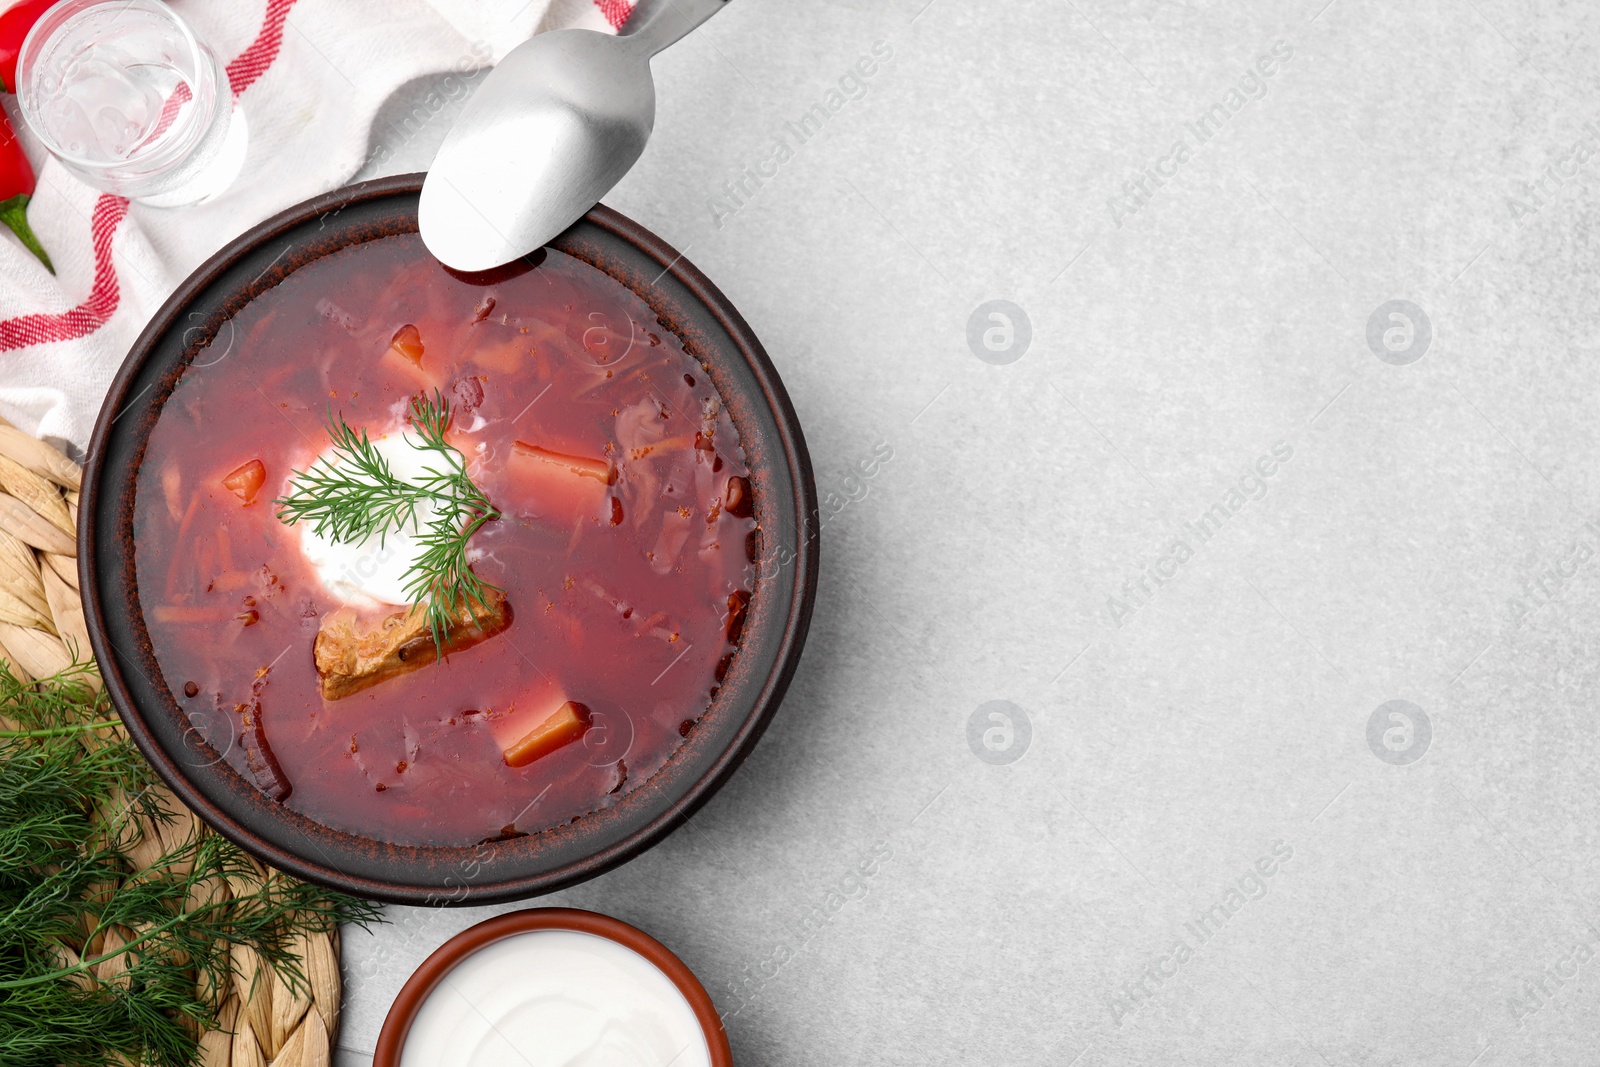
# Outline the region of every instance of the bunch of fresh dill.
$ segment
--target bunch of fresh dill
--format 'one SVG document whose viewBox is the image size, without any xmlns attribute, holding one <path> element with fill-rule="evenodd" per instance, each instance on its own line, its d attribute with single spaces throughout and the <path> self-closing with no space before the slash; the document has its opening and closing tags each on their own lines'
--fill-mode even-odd
<svg viewBox="0 0 1600 1067">
<path fill-rule="evenodd" d="M 230 944 L 250 945 L 294 989 L 305 989 L 306 977 L 293 951 L 293 937 L 340 922 L 371 923 L 377 916 L 376 906 L 259 870 L 231 841 L 200 831 L 174 846 L 153 849 L 141 838 L 153 824 L 172 825 L 177 818 L 138 751 L 122 735 L 106 694 L 88 685 L 86 666 L 28 685 L 0 663 L 0 792 L 0 1064 L 17 1067 L 140 1063 L 156 1067 L 187 1067 L 197 1061 L 199 1033 L 217 1025 L 216 1012 L 232 981 Z"/>
<path fill-rule="evenodd" d="M 413 525 L 422 506 L 433 505 L 434 511 L 418 534 L 419 551 L 406 576 L 406 594 L 414 604 L 426 604 L 428 625 L 442 657 L 448 632 L 471 602 L 487 609 L 486 596 L 490 588 L 471 569 L 466 548 L 481 526 L 501 515 L 468 475 L 460 452 L 446 441 L 452 409 L 437 389 L 431 397 L 413 396 L 410 410 L 411 436 L 419 448 L 438 454 L 436 465 L 426 468 L 423 477 L 413 480 L 399 479 L 364 430 L 358 431 L 330 412 L 328 429 L 332 443 L 331 453 L 303 472 L 293 472 L 290 494 L 274 501 L 279 519 L 287 525 L 311 521 L 314 532 L 337 543 L 361 543 L 376 535 L 380 549 L 387 534 Z"/>
</svg>

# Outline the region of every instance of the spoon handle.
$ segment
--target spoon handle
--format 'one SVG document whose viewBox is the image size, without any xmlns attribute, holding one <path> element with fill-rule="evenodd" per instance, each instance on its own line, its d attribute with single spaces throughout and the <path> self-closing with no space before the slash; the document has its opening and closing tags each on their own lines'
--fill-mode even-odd
<svg viewBox="0 0 1600 1067">
<path fill-rule="evenodd" d="M 728 0 L 657 0 L 641 23 L 630 29 L 623 39 L 644 51 L 647 56 L 654 56 L 677 42 L 724 7 Z"/>
</svg>

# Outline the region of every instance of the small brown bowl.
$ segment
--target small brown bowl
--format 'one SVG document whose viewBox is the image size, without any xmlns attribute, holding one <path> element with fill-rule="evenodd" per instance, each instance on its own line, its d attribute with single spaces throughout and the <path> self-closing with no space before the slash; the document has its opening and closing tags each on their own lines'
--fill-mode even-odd
<svg viewBox="0 0 1600 1067">
<path fill-rule="evenodd" d="M 497 941 L 526 932 L 557 929 L 591 934 L 613 941 L 639 954 L 661 971 L 684 994 L 706 1037 L 712 1067 L 733 1067 L 732 1053 L 722 1021 L 707 991 L 686 964 L 655 938 L 620 920 L 580 909 L 544 908 L 520 911 L 492 918 L 461 932 L 430 955 L 405 983 L 390 1009 L 380 1033 L 373 1059 L 373 1067 L 399 1067 L 406 1038 L 422 1005 L 446 975 L 470 955 Z"/>
</svg>

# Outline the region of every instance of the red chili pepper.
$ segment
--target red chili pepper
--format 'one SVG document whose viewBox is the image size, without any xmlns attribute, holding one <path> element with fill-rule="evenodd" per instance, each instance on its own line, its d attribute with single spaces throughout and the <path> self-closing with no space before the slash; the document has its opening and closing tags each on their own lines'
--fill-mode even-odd
<svg viewBox="0 0 1600 1067">
<path fill-rule="evenodd" d="M 35 188 L 36 182 L 34 171 L 24 151 L 21 139 L 16 135 L 3 111 L 0 111 L 0 221 L 10 228 L 26 247 L 35 254 L 51 273 L 55 272 L 49 257 L 33 232 L 26 218 L 25 210 Z"/>
<path fill-rule="evenodd" d="M 38 18 L 55 4 L 58 0 L 22 0 L 0 13 L 0 91 L 15 92 L 17 60 L 24 40 Z"/>
</svg>

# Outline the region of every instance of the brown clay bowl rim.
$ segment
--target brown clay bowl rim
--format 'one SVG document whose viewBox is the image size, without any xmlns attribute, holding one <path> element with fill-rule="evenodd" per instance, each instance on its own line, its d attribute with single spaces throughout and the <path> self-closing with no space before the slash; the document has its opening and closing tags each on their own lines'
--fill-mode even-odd
<svg viewBox="0 0 1600 1067">
<path fill-rule="evenodd" d="M 405 1041 L 419 1011 L 439 983 L 467 957 L 494 943 L 519 934 L 543 930 L 568 930 L 600 936 L 635 951 L 662 972 L 685 996 L 705 1035 L 712 1067 L 733 1067 L 732 1053 L 723 1023 L 711 998 L 692 970 L 661 942 L 626 922 L 599 913 L 567 908 L 537 908 L 510 913 L 485 920 L 454 936 L 431 954 L 408 979 L 388 1011 L 373 1055 L 373 1067 L 399 1067 Z"/>
<path fill-rule="evenodd" d="M 764 469 L 752 463 L 764 549 L 782 550 L 770 576 L 763 565 L 743 643 L 717 701 L 668 763 L 614 806 L 505 845 L 399 846 L 327 827 L 267 798 L 231 769 L 202 738 L 195 753 L 192 725 L 186 729 L 145 634 L 133 566 L 132 477 L 161 404 L 168 365 L 185 366 L 206 342 L 202 315 L 231 315 L 228 305 L 261 281 L 296 269 L 297 248 L 317 245 L 327 227 L 384 226 L 388 202 L 401 198 L 413 207 L 424 176 L 411 173 L 359 183 L 307 200 L 251 228 L 196 269 L 152 316 L 111 385 L 94 430 L 85 469 L 78 539 L 79 573 L 90 640 L 108 691 L 130 735 L 165 784 L 212 828 L 272 866 L 298 878 L 371 899 L 410 905 L 465 906 L 516 901 L 569 887 L 631 860 L 683 824 L 717 792 L 751 753 L 781 704 L 804 647 L 817 592 L 820 543 L 815 477 L 799 420 L 776 369 L 752 330 L 726 296 L 674 247 L 628 217 L 599 204 L 550 246 L 586 258 L 585 248 L 611 260 L 589 260 L 647 300 L 667 302 L 687 317 L 683 328 L 704 331 L 713 379 L 746 437 L 734 400 L 746 405 Z M 649 296 L 623 276 L 644 270 Z M 279 244 L 285 250 L 248 280 Z"/>
</svg>

